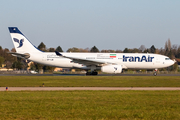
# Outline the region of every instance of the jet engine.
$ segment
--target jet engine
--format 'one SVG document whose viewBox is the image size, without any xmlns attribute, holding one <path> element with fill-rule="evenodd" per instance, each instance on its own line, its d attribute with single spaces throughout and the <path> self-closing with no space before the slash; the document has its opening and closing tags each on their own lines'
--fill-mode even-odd
<svg viewBox="0 0 180 120">
<path fill-rule="evenodd" d="M 118 73 L 121 73 L 122 72 L 122 68 L 121 65 L 105 65 L 107 66 L 102 66 L 101 69 L 102 72 L 109 73 L 116 73 L 114 74 Z"/>
</svg>

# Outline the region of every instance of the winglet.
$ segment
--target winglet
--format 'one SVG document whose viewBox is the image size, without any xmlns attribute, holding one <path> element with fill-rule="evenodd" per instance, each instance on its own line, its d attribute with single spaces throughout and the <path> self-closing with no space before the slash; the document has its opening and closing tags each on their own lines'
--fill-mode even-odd
<svg viewBox="0 0 180 120">
<path fill-rule="evenodd" d="M 61 54 L 57 51 L 55 51 L 56 55 L 59 56 L 64 56 Z"/>
</svg>

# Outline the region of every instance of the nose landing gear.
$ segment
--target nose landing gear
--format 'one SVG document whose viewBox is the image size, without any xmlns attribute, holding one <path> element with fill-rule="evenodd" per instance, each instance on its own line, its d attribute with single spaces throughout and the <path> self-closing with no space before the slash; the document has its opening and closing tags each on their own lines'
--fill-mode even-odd
<svg viewBox="0 0 180 120">
<path fill-rule="evenodd" d="M 157 69 L 154 70 L 156 71 L 152 74 L 155 76 L 157 76 Z"/>
</svg>

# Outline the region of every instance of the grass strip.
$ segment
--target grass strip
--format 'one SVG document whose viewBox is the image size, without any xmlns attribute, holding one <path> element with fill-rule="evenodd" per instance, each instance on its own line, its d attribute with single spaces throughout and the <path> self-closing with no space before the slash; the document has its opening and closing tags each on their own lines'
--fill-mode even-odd
<svg viewBox="0 0 180 120">
<path fill-rule="evenodd" d="M 43 85 L 47 87 L 180 87 L 180 77 L 178 76 L 0 76 L 0 87 L 39 87 Z"/>
<path fill-rule="evenodd" d="M 101 119 L 105 120 L 114 119 L 145 119 L 149 120 L 162 119 L 180 119 L 180 91 L 50 91 L 34 91 L 36 92 L 29 91 L 13 92 L 7 91 L 5 92 L 0 92 L 0 117 L 2 120 L 9 119 L 60 119 L 64 120 L 71 119 L 84 119 L 88 120 Z"/>
</svg>

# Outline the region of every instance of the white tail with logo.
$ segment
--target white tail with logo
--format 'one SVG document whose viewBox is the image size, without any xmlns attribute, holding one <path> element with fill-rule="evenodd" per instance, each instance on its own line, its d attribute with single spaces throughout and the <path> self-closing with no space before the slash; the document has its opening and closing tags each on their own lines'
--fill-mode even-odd
<svg viewBox="0 0 180 120">
<path fill-rule="evenodd" d="M 35 46 L 31 44 L 25 36 L 19 31 L 17 27 L 9 27 L 10 34 L 14 45 L 17 53 L 21 53 L 21 54 L 33 52 L 40 52 Z"/>
</svg>

